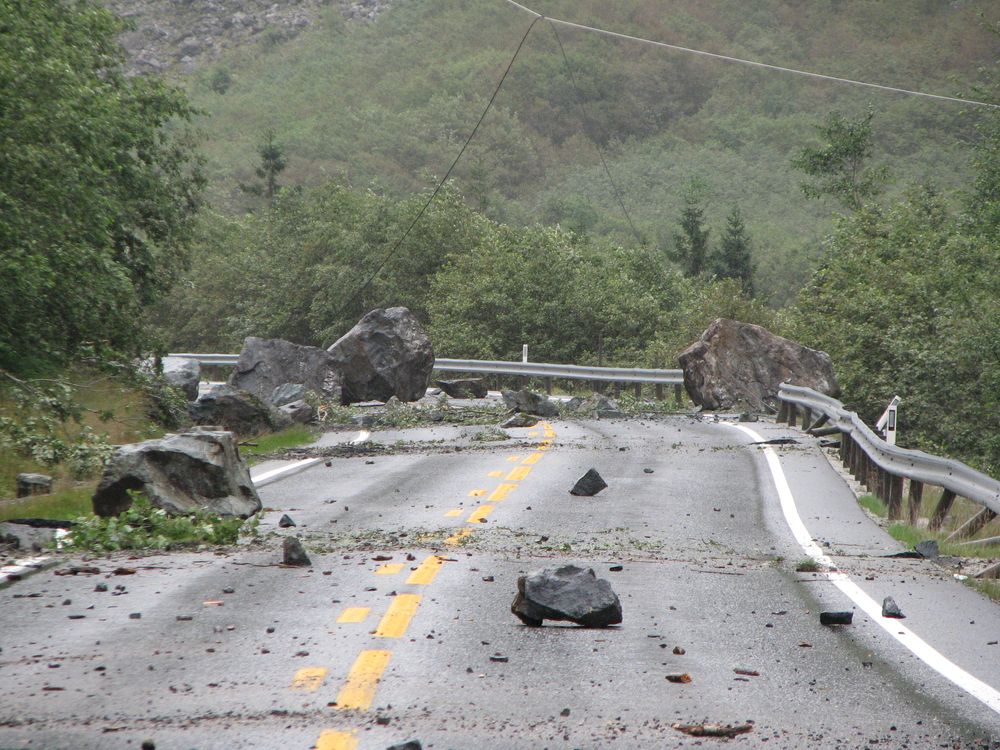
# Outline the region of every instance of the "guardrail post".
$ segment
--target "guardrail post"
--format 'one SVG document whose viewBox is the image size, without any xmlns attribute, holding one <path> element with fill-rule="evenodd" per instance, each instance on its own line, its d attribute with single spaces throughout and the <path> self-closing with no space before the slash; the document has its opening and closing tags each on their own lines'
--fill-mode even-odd
<svg viewBox="0 0 1000 750">
<path fill-rule="evenodd" d="M 683 402 L 682 397 L 682 388 L 681 384 L 674 384 L 674 392 L 675 402 L 678 407 L 682 405 Z"/>
<path fill-rule="evenodd" d="M 655 386 L 655 397 L 658 402 L 662 402 L 664 399 L 664 392 L 662 383 L 656 383 Z"/>
<path fill-rule="evenodd" d="M 931 518 L 929 524 L 929 529 L 933 531 L 939 530 L 945 521 L 957 494 L 950 490 L 945 489 Z"/>
<path fill-rule="evenodd" d="M 545 377 L 545 384 L 547 395 L 551 396 L 553 391 L 553 377 Z"/>
<path fill-rule="evenodd" d="M 788 418 L 789 406 L 788 402 L 781 400 L 778 413 L 776 420 L 777 423 L 785 423 Z"/>
<path fill-rule="evenodd" d="M 613 385 L 613 392 L 616 399 L 620 398 L 621 394 L 622 387 L 620 382 L 615 382 Z"/>
<path fill-rule="evenodd" d="M 789 404 L 788 419 L 787 423 L 791 427 L 796 426 L 797 422 L 797 415 L 798 409 L 796 404 L 791 403 Z"/>
<path fill-rule="evenodd" d="M 952 541 L 956 539 L 969 538 L 973 536 L 994 519 L 998 515 L 989 508 L 983 508 L 948 537 L 945 541 Z"/>
<path fill-rule="evenodd" d="M 812 419 L 811 410 L 807 407 L 803 407 L 801 423 L 802 429 L 804 431 L 808 430 L 809 426 L 811 425 Z"/>
<path fill-rule="evenodd" d="M 843 466 L 847 466 L 850 448 L 850 439 L 847 433 L 841 433 L 840 438 L 840 444 L 838 450 L 839 457 Z"/>
<path fill-rule="evenodd" d="M 920 508 L 922 500 L 923 487 L 923 483 L 915 480 L 909 480 L 908 499 L 909 521 L 910 525 L 916 525 L 919 517 Z"/>
<path fill-rule="evenodd" d="M 634 384 L 635 399 L 640 400 L 642 397 L 642 385 L 639 381 Z"/>
<path fill-rule="evenodd" d="M 889 520 L 898 520 L 902 518 L 902 493 L 903 481 L 901 477 L 895 475 L 889 474 L 888 513 Z"/>
</svg>

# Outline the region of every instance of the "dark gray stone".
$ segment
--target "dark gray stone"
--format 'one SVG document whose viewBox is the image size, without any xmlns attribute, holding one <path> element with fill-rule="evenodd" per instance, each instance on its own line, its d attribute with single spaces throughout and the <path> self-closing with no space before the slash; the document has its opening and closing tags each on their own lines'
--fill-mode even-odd
<svg viewBox="0 0 1000 750">
<path fill-rule="evenodd" d="M 310 422 L 315 418 L 316 412 L 315 408 L 303 399 L 279 406 L 277 410 L 292 422 L 299 424 L 306 424 Z"/>
<path fill-rule="evenodd" d="M 395 744 L 385 749 L 387 750 L 422 750 L 422 746 L 420 742 L 415 740 L 411 740 L 404 743 Z"/>
<path fill-rule="evenodd" d="M 904 619 L 905 617 L 898 605 L 891 596 L 888 596 L 883 599 L 882 608 L 882 616 L 887 618 Z"/>
<path fill-rule="evenodd" d="M 35 473 L 19 473 L 16 479 L 16 497 L 19 498 L 37 495 L 48 494 L 52 492 L 53 482 L 53 478 L 47 475 Z"/>
<path fill-rule="evenodd" d="M 576 496 L 593 496 L 597 494 L 608 486 L 596 469 L 591 468 L 579 479 L 569 493 Z"/>
<path fill-rule="evenodd" d="M 105 469 L 92 501 L 95 514 L 102 516 L 116 515 L 131 507 L 132 501 L 129 490 L 141 490 L 154 506 L 175 514 L 182 514 L 201 509 L 223 516 L 247 517 L 260 510 L 262 506 L 245 463 L 239 455 L 232 432 L 196 430 L 179 434 L 167 434 L 162 438 L 118 447 Z"/>
<path fill-rule="evenodd" d="M 196 424 L 220 426 L 241 436 L 253 436 L 272 429 L 280 429 L 292 423 L 290 419 L 249 392 L 238 390 L 232 386 L 222 384 L 213 387 L 188 406 L 189 416 Z"/>
<path fill-rule="evenodd" d="M 409 402 L 418 400 L 425 395 L 433 369 L 434 353 L 429 337 L 415 316 L 405 306 L 385 309 L 375 309 L 366 314 L 355 326 L 328 349 L 332 360 L 341 377 L 342 386 L 341 403 L 346 404 L 374 400 L 387 401 L 394 396 L 401 401 Z"/>
<path fill-rule="evenodd" d="M 355 415 L 351 417 L 351 421 L 354 425 L 365 428 L 375 426 L 377 421 L 374 414 L 365 414 L 363 415 Z"/>
<path fill-rule="evenodd" d="M 287 514 L 283 514 L 280 519 L 278 523 L 279 527 L 284 528 L 293 527 L 297 525 L 291 517 Z"/>
<path fill-rule="evenodd" d="M 852 624 L 853 618 L 853 611 L 828 611 L 820 613 L 820 623 L 825 626 L 836 625 L 848 625 Z"/>
<path fill-rule="evenodd" d="M 244 343 L 238 362 L 228 382 L 236 388 L 250 392 L 260 400 L 271 399 L 278 387 L 287 384 L 301 384 L 304 389 L 313 391 L 326 398 L 338 401 L 341 396 L 339 371 L 336 363 L 326 350 L 321 348 L 296 344 L 282 339 L 263 339 L 249 336 Z"/>
<path fill-rule="evenodd" d="M 0 523 L 0 548 L 5 548 L 39 552 L 53 547 L 56 537 L 56 533 L 60 528 L 71 528 L 75 524 L 70 521 L 51 521 L 47 519 L 12 519 Z"/>
<path fill-rule="evenodd" d="M 626 415 L 621 411 L 617 402 L 600 394 L 595 393 L 585 399 L 576 396 L 565 404 L 565 408 L 568 413 L 601 418 L 621 418 Z"/>
<path fill-rule="evenodd" d="M 922 558 L 931 559 L 935 559 L 939 557 L 939 544 L 937 540 L 930 539 L 932 540 L 925 540 L 915 545 L 915 550 Z"/>
<path fill-rule="evenodd" d="M 272 392 L 268 400 L 274 407 L 280 407 L 298 401 L 307 399 L 308 391 L 304 385 L 300 383 L 285 383 L 276 387 Z"/>
<path fill-rule="evenodd" d="M 518 391 L 502 390 L 502 397 L 507 408 L 519 412 L 547 418 L 558 416 L 558 409 L 555 403 L 548 399 L 545 395 L 523 389 Z"/>
<path fill-rule="evenodd" d="M 289 537 L 284 537 L 283 546 L 283 564 L 293 566 L 310 566 L 311 562 L 300 541 L 297 537 Z"/>
<path fill-rule="evenodd" d="M 468 378 L 464 379 L 440 380 L 435 381 L 442 391 L 450 397 L 466 399 L 473 398 L 484 398 L 488 395 L 488 390 L 484 381 L 480 378 Z"/>
<path fill-rule="evenodd" d="M 167 383 L 181 390 L 189 402 L 198 398 L 201 369 L 200 363 L 196 360 L 187 358 L 167 356 L 162 359 L 162 370 L 163 376 Z"/>
<path fill-rule="evenodd" d="M 777 392 L 780 382 L 809 387 L 836 398 L 840 391 L 830 358 L 826 353 L 808 348 L 772 333 L 760 326 L 719 318 L 712 323 L 702 336 L 679 356 L 686 390 L 693 402 L 706 410 L 728 409 L 739 406 L 758 412 L 776 412 L 778 407 Z"/>
<path fill-rule="evenodd" d="M 535 627 L 541 626 L 544 620 L 569 621 L 587 627 L 605 627 L 622 622 L 622 610 L 620 601 L 608 581 L 596 578 L 593 570 L 572 565 L 566 565 L 556 568 L 547 568 L 519 577 L 517 594 L 510 609 L 524 624 Z"/>
<path fill-rule="evenodd" d="M 538 425 L 538 418 L 522 413 L 516 413 L 499 425 L 502 428 L 529 428 Z"/>
</svg>

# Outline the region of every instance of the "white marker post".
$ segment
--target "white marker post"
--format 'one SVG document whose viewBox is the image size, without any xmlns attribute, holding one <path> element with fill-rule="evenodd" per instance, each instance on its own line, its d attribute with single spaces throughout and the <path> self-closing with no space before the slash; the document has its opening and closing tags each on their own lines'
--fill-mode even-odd
<svg viewBox="0 0 1000 750">
<path fill-rule="evenodd" d="M 522 363 L 528 363 L 528 345 L 523 343 L 522 348 Z"/>
<path fill-rule="evenodd" d="M 897 417 L 898 404 L 902 401 L 898 395 L 893 397 L 887 408 L 883 413 L 876 424 L 876 429 L 882 432 L 888 445 L 896 445 Z"/>
</svg>

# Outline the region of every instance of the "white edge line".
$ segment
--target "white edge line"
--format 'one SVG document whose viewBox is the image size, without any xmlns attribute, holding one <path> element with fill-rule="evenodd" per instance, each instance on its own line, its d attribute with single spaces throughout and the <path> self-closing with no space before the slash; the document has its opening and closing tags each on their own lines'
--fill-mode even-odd
<svg viewBox="0 0 1000 750">
<path fill-rule="evenodd" d="M 764 445 L 763 452 L 771 473 L 785 519 L 795 539 L 809 557 L 831 570 L 824 573 L 825 577 L 891 636 L 934 670 L 995 712 L 1000 713 L 1000 691 L 985 683 L 952 662 L 896 619 L 881 617 L 881 606 L 877 603 L 845 574 L 837 571 L 831 559 L 825 555 L 809 533 L 800 517 L 791 491 L 776 452 L 771 447 Z M 723 423 L 742 431 L 757 442 L 764 442 L 764 438 L 752 429 L 740 424 Z"/>
<path fill-rule="evenodd" d="M 295 461 L 283 466 L 263 472 L 255 476 L 251 472 L 251 478 L 255 486 L 261 487 L 291 476 L 308 468 L 322 461 L 322 458 L 311 458 Z M 371 437 L 371 432 L 362 429 L 355 438 L 349 442 L 352 446 L 365 442 Z"/>
</svg>

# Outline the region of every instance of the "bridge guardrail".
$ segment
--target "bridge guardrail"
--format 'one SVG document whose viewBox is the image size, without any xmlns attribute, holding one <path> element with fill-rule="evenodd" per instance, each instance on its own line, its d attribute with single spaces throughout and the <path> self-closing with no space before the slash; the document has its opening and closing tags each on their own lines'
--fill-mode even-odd
<svg viewBox="0 0 1000 750">
<path fill-rule="evenodd" d="M 681 370 L 599 367 L 547 363 L 470 360 L 436 358 L 434 367 L 436 371 L 486 374 L 544 378 L 550 394 L 553 379 L 581 380 L 634 385 L 637 397 L 641 395 L 642 384 L 654 385 L 657 397 L 663 399 L 663 385 L 674 386 L 675 398 L 680 403 L 682 394 L 683 375 Z M 238 354 L 204 353 L 172 353 L 167 356 L 194 359 L 204 365 L 225 366 L 235 366 L 239 358 Z"/>
<path fill-rule="evenodd" d="M 937 531 L 947 518 L 956 497 L 964 497 L 982 506 L 981 511 L 948 538 L 970 538 L 1000 513 L 1000 481 L 955 460 L 931 455 L 921 451 L 889 445 L 864 423 L 856 413 L 847 410 L 840 401 L 805 387 L 781 383 L 778 394 L 781 404 L 777 420 L 795 426 L 801 411 L 803 429 L 814 434 L 831 429 L 841 434 L 840 457 L 853 476 L 886 503 L 890 520 L 902 519 L 902 500 L 904 479 L 908 480 L 909 521 L 915 523 L 919 513 L 924 485 L 941 486 L 944 490 L 930 521 L 930 528 Z M 824 427 L 829 422 L 832 428 Z"/>
</svg>

